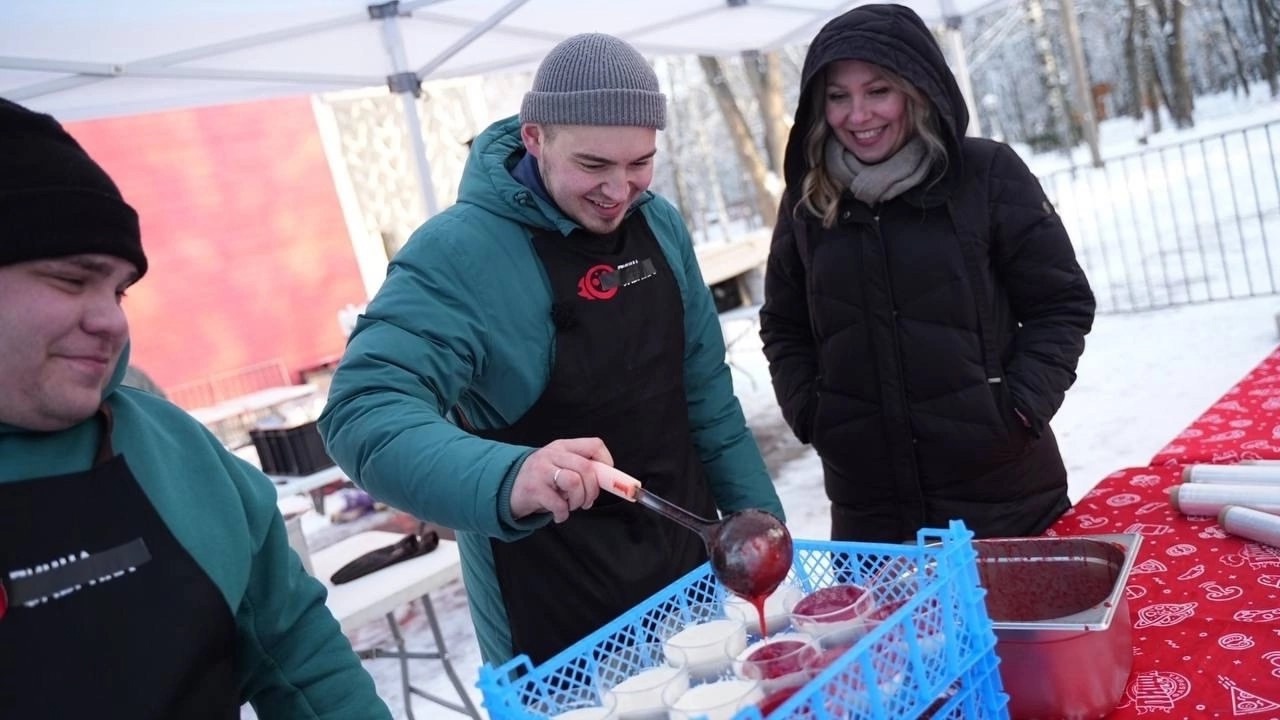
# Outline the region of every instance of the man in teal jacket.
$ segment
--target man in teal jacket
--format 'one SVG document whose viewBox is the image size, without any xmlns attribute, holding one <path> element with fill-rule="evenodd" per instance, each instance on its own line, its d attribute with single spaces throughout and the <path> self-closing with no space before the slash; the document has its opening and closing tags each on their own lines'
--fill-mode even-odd
<svg viewBox="0 0 1280 720">
<path fill-rule="evenodd" d="M 126 290 L 147 271 L 136 214 L 107 175 L 53 119 L 0 99 L 0 716 L 7 718 L 234 718 L 248 701 L 262 720 L 312 718 L 383 720 L 392 717 L 324 603 L 325 591 L 290 550 L 271 481 L 232 454 L 185 412 L 154 395 L 119 385 L 128 367 L 128 327 L 121 301 Z"/>
<path fill-rule="evenodd" d="M 521 652 L 538 664 L 655 593 L 707 559 L 697 534 L 598 489 L 594 462 L 612 465 L 640 479 L 647 489 L 704 516 L 756 507 L 782 516 L 782 507 L 733 391 L 717 316 L 682 220 L 671 204 L 649 192 L 658 131 L 665 126 L 666 103 L 652 69 L 632 47 L 612 36 L 585 33 L 560 43 L 542 62 L 518 116 L 497 122 L 474 140 L 456 204 L 424 224 L 392 262 L 387 279 L 358 322 L 335 376 L 320 424 L 329 452 L 357 483 L 391 505 L 457 530 L 471 611 L 483 657 L 496 665 Z"/>
</svg>

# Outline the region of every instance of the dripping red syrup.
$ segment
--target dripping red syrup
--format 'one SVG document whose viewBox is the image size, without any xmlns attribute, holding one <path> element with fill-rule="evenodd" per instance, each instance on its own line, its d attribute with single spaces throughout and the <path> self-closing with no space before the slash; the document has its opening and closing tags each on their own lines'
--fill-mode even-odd
<svg viewBox="0 0 1280 720">
<path fill-rule="evenodd" d="M 747 599 L 756 609 L 758 614 L 760 631 L 762 637 L 767 637 L 768 633 L 766 625 L 766 617 L 764 611 L 764 604 L 767 598 L 763 596 L 752 597 Z"/>
<path fill-rule="evenodd" d="M 764 602 L 783 581 L 791 568 L 793 557 L 793 543 L 789 532 L 775 516 L 761 510 L 745 510 L 734 513 L 724 520 L 709 545 L 712 566 L 725 588 L 757 608 L 762 636 L 767 636 Z"/>
</svg>

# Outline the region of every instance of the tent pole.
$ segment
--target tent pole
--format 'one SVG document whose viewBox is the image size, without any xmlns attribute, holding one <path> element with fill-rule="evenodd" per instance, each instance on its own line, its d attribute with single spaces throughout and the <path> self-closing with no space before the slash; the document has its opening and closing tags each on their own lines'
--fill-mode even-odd
<svg viewBox="0 0 1280 720">
<path fill-rule="evenodd" d="M 420 188 L 423 196 L 424 206 L 428 217 L 435 215 L 439 210 L 436 199 L 433 182 L 431 178 L 431 170 L 426 148 L 422 133 L 422 124 L 418 110 L 416 93 L 401 92 L 400 95 L 407 125 Z"/>
<path fill-rule="evenodd" d="M 409 69 L 407 58 L 398 22 L 399 4 L 396 0 L 368 7 L 370 18 L 381 21 L 381 28 L 385 47 L 390 57 L 395 72 L 387 77 L 388 88 L 401 97 L 419 188 L 427 216 L 433 216 L 439 211 L 431 175 L 431 168 L 422 134 L 422 123 L 417 104 L 417 99 L 421 93 L 421 81 L 417 74 Z"/>
<path fill-rule="evenodd" d="M 472 44 L 476 39 L 486 34 L 528 1 L 526 0 L 512 0 L 485 20 L 472 27 L 469 31 L 416 72 L 419 77 L 427 77 L 439 67 Z"/>
</svg>

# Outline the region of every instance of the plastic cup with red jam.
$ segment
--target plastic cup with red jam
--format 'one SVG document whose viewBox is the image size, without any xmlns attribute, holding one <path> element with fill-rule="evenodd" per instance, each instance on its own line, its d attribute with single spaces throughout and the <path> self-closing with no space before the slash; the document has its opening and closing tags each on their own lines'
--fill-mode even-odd
<svg viewBox="0 0 1280 720">
<path fill-rule="evenodd" d="M 823 647 L 852 644 L 869 631 L 868 618 L 876 609 L 875 596 L 862 585 L 847 583 L 818 589 L 798 599 L 789 609 L 792 625 L 796 630 L 820 639 Z"/>
<path fill-rule="evenodd" d="M 945 643 L 943 608 L 937 597 L 932 597 L 924 601 L 915 608 L 910 622 L 903 621 L 887 639 L 903 641 L 903 633 L 914 633 L 917 641 L 925 655 L 931 655 L 941 650 Z M 918 584 L 910 579 L 872 585 L 870 589 L 877 606 L 868 616 L 868 632 L 902 609 L 919 591 Z"/>
<path fill-rule="evenodd" d="M 751 644 L 735 658 L 733 666 L 735 675 L 740 678 L 760 681 L 766 694 L 783 688 L 803 685 L 812 676 L 808 668 L 814 657 L 823 651 L 814 637 L 801 633 L 781 633 Z"/>
<path fill-rule="evenodd" d="M 767 716 L 775 711 L 784 703 L 803 688 L 803 686 L 793 686 L 780 689 L 771 693 L 759 702 L 757 706 L 763 716 Z"/>
<path fill-rule="evenodd" d="M 853 644 L 824 646 L 822 653 L 811 658 L 807 670 L 812 678 L 816 678 L 834 664 L 840 666 L 840 671 L 835 678 L 829 678 L 826 682 L 857 692 L 865 692 L 867 687 L 865 683 L 865 667 L 869 662 L 874 681 L 882 697 L 892 697 L 899 691 L 904 680 L 901 672 L 895 668 L 886 652 L 888 648 L 882 641 L 873 645 L 868 653 L 864 653 L 853 659 L 842 659 L 852 648 Z"/>
</svg>

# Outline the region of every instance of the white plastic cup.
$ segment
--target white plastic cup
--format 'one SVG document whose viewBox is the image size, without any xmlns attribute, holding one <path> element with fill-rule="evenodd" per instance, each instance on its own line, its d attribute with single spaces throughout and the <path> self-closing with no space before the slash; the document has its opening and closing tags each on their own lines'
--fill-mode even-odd
<svg viewBox="0 0 1280 720">
<path fill-rule="evenodd" d="M 581 698 L 558 702 L 556 713 L 550 716 L 551 720 L 616 720 L 616 700 L 611 695 L 600 698 Z"/>
<path fill-rule="evenodd" d="M 609 663 L 615 672 L 621 671 L 621 680 L 604 688 L 603 697 L 607 704 L 612 706 L 616 720 L 666 720 L 665 692 L 670 686 L 681 690 L 689 688 L 690 681 L 687 669 L 668 662 L 664 657 L 664 649 L 661 643 L 646 643 L 621 649 Z"/>
<path fill-rule="evenodd" d="M 706 683 L 692 687 L 682 692 L 677 692 L 678 688 L 668 688 L 666 694 L 669 720 L 730 720 L 739 712 L 762 701 L 766 697 L 760 682 L 754 680 L 730 679 Z"/>
<path fill-rule="evenodd" d="M 730 669 L 733 659 L 747 646 L 745 622 L 741 619 L 718 618 L 690 624 L 664 642 L 664 649 L 668 663 L 687 666 L 691 679 L 701 681 L 725 675 Z"/>
</svg>

